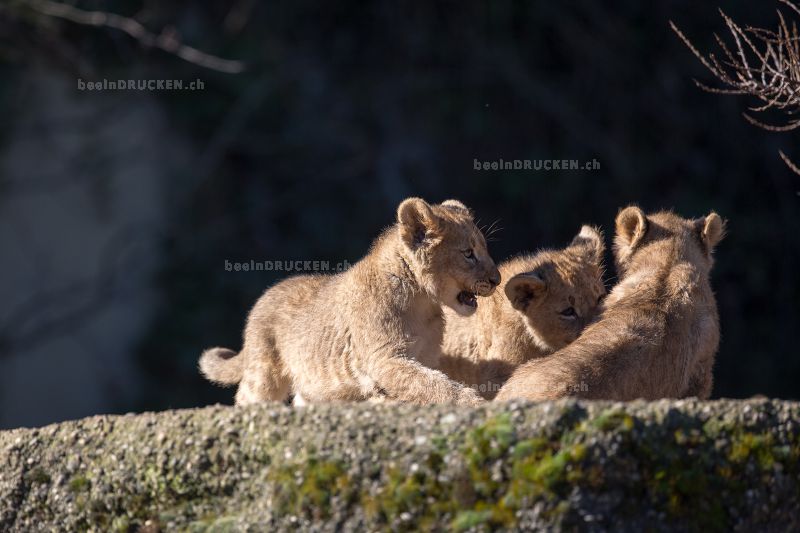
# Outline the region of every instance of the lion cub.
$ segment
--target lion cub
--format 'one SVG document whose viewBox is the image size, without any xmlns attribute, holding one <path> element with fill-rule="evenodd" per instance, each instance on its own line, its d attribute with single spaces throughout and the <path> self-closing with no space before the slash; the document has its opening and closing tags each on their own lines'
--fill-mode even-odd
<svg viewBox="0 0 800 533">
<path fill-rule="evenodd" d="M 545 250 L 532 255 L 524 255 L 502 263 L 499 268 L 505 282 L 503 289 L 487 299 L 472 317 L 465 319 L 447 317 L 440 369 L 453 379 L 478 389 L 485 398 L 492 399 L 516 367 L 531 359 L 547 355 L 575 340 L 586 325 L 594 318 L 598 305 L 606 292 L 602 279 L 602 264 L 605 247 L 602 234 L 595 228 L 583 226 L 570 245 L 562 250 Z"/>
<path fill-rule="evenodd" d="M 599 319 L 587 328 L 574 343 L 546 358 L 530 361 L 516 370 L 497 396 L 496 400 L 525 399 L 552 399 L 570 395 L 586 398 L 619 400 L 673 398 L 696 396 L 704 399 L 710 396 L 712 385 L 712 367 L 719 340 L 719 328 L 716 304 L 709 282 L 713 250 L 724 235 L 724 222 L 715 212 L 696 220 L 687 220 L 669 212 L 660 212 L 646 216 L 638 207 L 628 207 L 620 212 L 616 220 L 615 254 L 620 280 L 606 299 Z"/>
<path fill-rule="evenodd" d="M 474 223 L 471 212 L 461 203 L 452 199 L 435 206 L 413 197 L 399 204 L 396 224 L 388 229 L 374 242 L 370 253 L 345 272 L 333 275 L 298 276 L 286 279 L 265 292 L 250 313 L 244 334 L 244 346 L 238 354 L 223 348 L 206 349 L 198 362 L 202 373 L 210 380 L 225 385 L 239 384 L 236 401 L 239 405 L 269 400 L 283 400 L 293 392 L 296 403 L 332 401 L 355 401 L 376 398 L 424 404 L 450 402 L 473 405 L 484 401 L 474 390 L 456 383 L 437 370 L 443 330 L 442 305 L 465 317 L 477 311 L 478 297 L 491 295 L 500 281 L 500 274 L 488 253 L 483 235 Z"/>
</svg>

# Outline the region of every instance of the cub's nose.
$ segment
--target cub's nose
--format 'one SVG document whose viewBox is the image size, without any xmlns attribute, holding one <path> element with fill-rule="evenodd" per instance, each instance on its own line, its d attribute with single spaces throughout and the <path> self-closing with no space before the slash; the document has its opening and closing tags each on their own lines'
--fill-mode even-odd
<svg viewBox="0 0 800 533">
<path fill-rule="evenodd" d="M 498 270 L 495 268 L 488 278 L 488 281 L 495 287 L 499 285 L 501 281 L 501 276 Z"/>
</svg>

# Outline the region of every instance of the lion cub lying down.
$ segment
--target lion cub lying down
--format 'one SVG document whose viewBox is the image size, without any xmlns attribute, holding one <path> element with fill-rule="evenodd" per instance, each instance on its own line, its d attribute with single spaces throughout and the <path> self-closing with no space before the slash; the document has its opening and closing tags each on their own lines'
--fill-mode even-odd
<svg viewBox="0 0 800 533">
<path fill-rule="evenodd" d="M 638 207 L 628 207 L 620 212 L 616 221 L 615 254 L 620 280 L 603 303 L 604 309 L 598 320 L 587 328 L 574 343 L 548 357 L 531 361 L 517 369 L 497 395 L 496 400 L 525 399 L 552 399 L 570 395 L 593 399 L 610 399 L 624 401 L 640 398 L 649 399 L 696 396 L 704 399 L 709 397 L 712 385 L 712 367 L 719 340 L 719 328 L 716 304 L 709 282 L 713 248 L 724 236 L 723 220 L 714 212 L 698 220 L 687 220 L 666 211 L 646 216 Z"/>
<path fill-rule="evenodd" d="M 266 291 L 251 310 L 244 334 L 244 346 L 238 354 L 220 347 L 205 351 L 199 361 L 200 370 L 209 380 L 225 385 L 239 384 L 235 402 L 239 405 L 269 400 L 281 401 L 294 392 L 296 402 L 350 401 L 377 398 L 422 404 L 450 402 L 473 405 L 484 401 L 476 392 L 453 381 L 434 367 L 438 366 L 443 330 L 442 304 L 465 316 L 474 313 L 478 306 L 477 296 L 489 296 L 500 282 L 500 274 L 487 251 L 485 239 L 473 221 L 471 212 L 455 199 L 433 206 L 416 197 L 403 201 L 397 209 L 397 223 L 377 238 L 369 254 L 347 271 L 334 275 L 298 276 L 286 279 Z"/>
<path fill-rule="evenodd" d="M 467 319 L 447 316 L 440 369 L 453 379 L 474 387 L 487 399 L 493 398 L 515 368 L 529 360 L 549 354 L 575 340 L 583 329 L 594 317 L 600 301 L 606 292 L 602 279 L 602 263 L 605 247 L 602 234 L 595 228 L 583 226 L 570 245 L 562 250 L 545 250 L 532 255 L 523 255 L 502 263 L 499 267 L 504 283 L 503 291 L 496 292 L 483 303 L 475 314 Z"/>
</svg>

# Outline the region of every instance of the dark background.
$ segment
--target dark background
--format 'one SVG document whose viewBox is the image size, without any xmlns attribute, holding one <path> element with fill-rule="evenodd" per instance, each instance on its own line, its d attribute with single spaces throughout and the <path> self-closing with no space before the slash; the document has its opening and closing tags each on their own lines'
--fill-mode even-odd
<svg viewBox="0 0 800 533">
<path fill-rule="evenodd" d="M 498 261 L 520 251 L 566 244 L 583 222 L 603 226 L 610 244 L 617 209 L 633 202 L 648 210 L 671 208 L 692 218 L 715 210 L 728 219 L 728 236 L 718 247 L 712 281 L 721 311 L 722 339 L 715 372 L 714 397 L 798 397 L 798 228 L 800 179 L 779 160 L 779 149 L 800 160 L 794 133 L 770 133 L 747 124 L 740 115 L 752 103 L 745 98 L 707 94 L 693 85 L 692 78 L 713 80 L 668 27 L 671 18 L 704 51 L 713 47 L 712 31 L 725 32 L 714 3 L 617 1 L 453 3 L 416 5 L 382 2 L 367 6 L 348 2 L 212 2 L 186 1 L 80 1 L 78 7 L 131 15 L 155 32 L 172 25 L 185 44 L 248 64 L 244 74 L 221 74 L 143 46 L 119 31 L 52 19 L 12 2 L 0 10 L 0 106 L 4 127 L 0 137 L 7 158 L 18 155 L 14 143 L 28 108 L 41 109 L 31 78 L 61 83 L 64 106 L 110 107 L 156 116 L 163 129 L 148 133 L 152 146 L 134 155 L 159 170 L 158 216 L 151 218 L 147 247 L 134 259 L 119 259 L 123 280 L 144 257 L 150 266 L 137 286 L 152 295 L 142 307 L 142 325 L 112 351 L 93 354 L 92 380 L 103 392 L 90 404 L 71 405 L 83 392 L 60 379 L 47 406 L 28 409 L 29 386 L 41 373 L 59 375 L 85 355 L 47 348 L 42 339 L 68 337 L 94 320 L 111 337 L 130 320 L 103 317 L 115 294 L 53 324 L 46 322 L 19 342 L 18 307 L 7 302 L 26 302 L 8 286 L 0 332 L 0 366 L 8 393 L 0 396 L 0 426 L 43 423 L 92 413 L 196 406 L 232 400 L 233 390 L 217 389 L 201 379 L 195 367 L 200 350 L 213 344 L 237 348 L 248 307 L 281 273 L 225 272 L 224 260 L 358 260 L 383 227 L 393 222 L 396 204 L 412 194 L 435 202 L 454 196 L 473 208 L 483 223 L 498 221 L 502 229 L 489 249 Z M 79 180 L 94 196 L 100 224 L 124 207 L 125 195 L 113 197 L 114 190 L 153 174 L 120 172 L 102 129 L 90 128 L 69 138 L 93 137 L 77 161 L 80 176 L 56 173 L 54 180 Z M 203 79 L 204 91 L 78 92 L 75 79 L 129 78 Z M 502 159 L 597 159 L 599 171 L 474 171 L 472 162 Z M 0 212 L 13 213 L 37 165 L 0 166 Z M 777 3 L 752 1 L 720 4 L 739 22 L 775 26 Z M 35 140 L 71 125 L 69 117 L 53 124 L 44 113 L 33 130 Z M 46 184 L 37 192 L 67 207 L 70 201 L 58 183 Z M 66 213 L 47 225 L 81 235 Z M 3 246 L 22 246 L 25 235 L 13 229 Z M 41 350 L 35 366 L 21 364 L 33 349 Z M 124 359 L 125 374 L 104 377 Z M 29 268 L 5 264 L 3 278 L 14 279 L 12 268 Z M 51 243 L 46 233 L 37 242 L 47 250 Z M 46 144 L 37 158 L 51 158 Z M 114 174 L 114 188 L 103 185 Z M 47 299 L 38 312 L 48 314 Z"/>
</svg>

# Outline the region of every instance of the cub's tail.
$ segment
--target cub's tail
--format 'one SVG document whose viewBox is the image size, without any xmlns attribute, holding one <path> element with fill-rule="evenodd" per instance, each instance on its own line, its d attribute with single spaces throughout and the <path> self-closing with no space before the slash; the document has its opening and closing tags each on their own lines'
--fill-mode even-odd
<svg viewBox="0 0 800 533">
<path fill-rule="evenodd" d="M 229 349 L 218 347 L 205 350 L 202 354 L 199 360 L 199 366 L 200 372 L 209 380 L 223 386 L 238 384 L 241 380 L 243 375 L 243 361 L 244 357 Z"/>
</svg>

